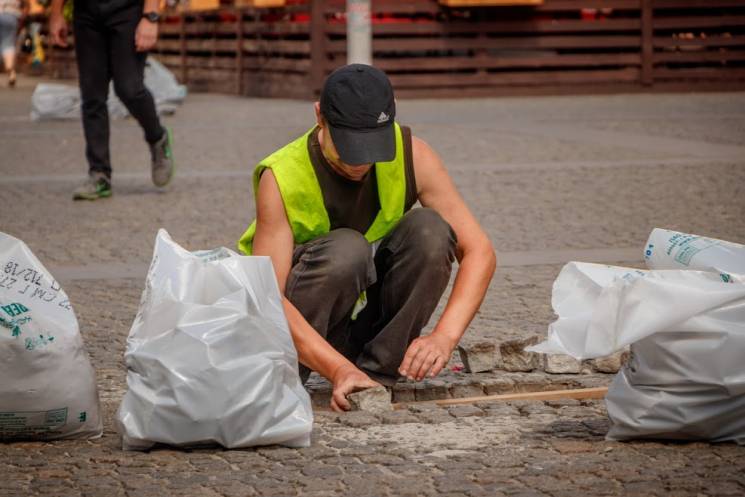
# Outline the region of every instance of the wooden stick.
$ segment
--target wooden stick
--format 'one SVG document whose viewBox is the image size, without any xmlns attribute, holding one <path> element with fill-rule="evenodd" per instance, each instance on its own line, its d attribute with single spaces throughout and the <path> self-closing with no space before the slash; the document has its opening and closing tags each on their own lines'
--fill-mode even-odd
<svg viewBox="0 0 745 497">
<path fill-rule="evenodd" d="M 483 396 L 436 400 L 432 401 L 423 401 L 393 404 L 394 409 L 401 409 L 411 405 L 426 404 L 433 404 L 441 406 L 446 406 L 468 404 L 478 402 L 522 400 L 534 400 L 538 401 L 562 399 L 602 399 L 607 394 L 608 387 L 596 387 L 594 388 L 588 388 L 517 393 Z"/>
</svg>

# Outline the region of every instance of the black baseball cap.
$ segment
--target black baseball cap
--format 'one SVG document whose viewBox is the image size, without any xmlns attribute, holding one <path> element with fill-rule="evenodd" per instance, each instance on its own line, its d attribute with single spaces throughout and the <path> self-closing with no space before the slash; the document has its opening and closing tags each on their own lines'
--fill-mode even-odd
<svg viewBox="0 0 745 497">
<path fill-rule="evenodd" d="M 396 151 L 394 126 L 395 112 L 395 102 L 391 83 L 384 72 L 372 66 L 361 64 L 350 64 L 337 69 L 327 77 L 321 93 L 320 110 L 327 123 L 334 144 L 342 161 L 349 165 L 361 165 L 394 160 Z"/>
</svg>

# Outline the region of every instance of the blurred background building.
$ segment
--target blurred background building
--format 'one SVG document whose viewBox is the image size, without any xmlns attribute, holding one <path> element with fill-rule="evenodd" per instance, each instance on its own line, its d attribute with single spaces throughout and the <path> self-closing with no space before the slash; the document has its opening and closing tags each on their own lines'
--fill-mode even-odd
<svg viewBox="0 0 745 497">
<path fill-rule="evenodd" d="M 370 0 L 372 61 L 389 74 L 399 96 L 464 96 L 700 90 L 745 90 L 745 1 L 736 0 Z M 347 0 L 182 0 L 179 4 L 165 5 L 155 56 L 193 91 L 209 91 L 256 96 L 311 98 L 316 96 L 327 73 L 347 62 Z M 55 48 L 47 51 L 44 72 L 55 77 L 75 77 L 74 51 Z M 43 10 L 35 0 L 35 19 L 41 18 Z"/>
</svg>

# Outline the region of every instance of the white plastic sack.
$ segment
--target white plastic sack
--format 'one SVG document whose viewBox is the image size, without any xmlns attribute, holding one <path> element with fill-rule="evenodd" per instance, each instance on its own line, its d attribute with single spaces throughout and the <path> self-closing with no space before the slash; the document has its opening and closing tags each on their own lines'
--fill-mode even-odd
<svg viewBox="0 0 745 497">
<path fill-rule="evenodd" d="M 0 231 L 0 379 L 0 440 L 93 438 L 101 435 L 102 427 L 95 376 L 82 342 L 76 317 L 66 294 L 51 275 L 23 242 Z"/>
<path fill-rule="evenodd" d="M 572 262 L 565 266 L 554 284 L 552 304 L 559 318 L 550 325 L 548 340 L 528 349 L 534 352 L 567 354 L 579 359 L 605 356 L 631 344 L 631 358 L 614 379 L 606 399 L 612 425 L 607 437 L 611 439 L 647 438 L 730 440 L 745 444 L 745 368 L 742 363 L 745 346 L 745 277 L 731 274 L 727 283 L 720 274 L 713 272 L 670 270 L 644 271 L 627 268 Z"/>
<path fill-rule="evenodd" d="M 697 332 L 661 332 L 632 344 L 630 362 L 619 371 L 609 388 L 606 403 L 611 425 L 606 437 L 611 440 L 625 440 L 643 438 L 681 440 L 706 440 L 714 442 L 733 441 L 741 445 L 745 444 L 745 370 L 743 366 L 743 351 L 745 347 L 745 333 L 740 320 L 739 329 Z"/>
<path fill-rule="evenodd" d="M 80 94 L 77 88 L 69 85 L 52 83 L 40 83 L 35 87 L 31 100 L 31 120 L 36 121 L 50 119 L 80 119 Z"/>
<path fill-rule="evenodd" d="M 66 119 L 80 119 L 81 113 L 81 99 L 78 87 L 69 85 L 52 83 L 39 83 L 32 94 L 31 105 L 31 117 L 32 121 Z M 144 72 L 144 84 L 151 91 L 159 115 L 174 113 L 178 104 L 185 99 L 187 91 L 185 85 L 180 85 L 170 71 L 153 57 L 149 57 Z M 114 119 L 127 117 L 129 113 L 124 105 L 116 96 L 112 82 L 109 89 L 109 96 L 107 102 L 109 117 Z"/>
<path fill-rule="evenodd" d="M 559 318 L 549 326 L 548 340 L 527 349 L 532 352 L 570 355 L 580 360 L 606 356 L 640 340 L 659 332 L 676 331 L 696 332 L 700 331 L 727 332 L 731 330 L 745 330 L 745 278 L 734 275 L 729 283 L 724 281 L 719 274 L 713 272 L 665 270 L 649 271 L 579 262 L 570 262 L 564 266 L 553 286 L 552 305 Z"/>
<path fill-rule="evenodd" d="M 173 242 L 166 231 L 160 230 L 156 239 L 153 259 L 147 278 L 139 311 L 130 331 L 125 355 L 128 389 L 116 418 L 125 449 L 146 449 L 157 443 L 188 446 L 216 443 L 228 448 L 275 444 L 297 447 L 309 445 L 313 419 L 310 399 L 299 379 L 296 353 L 283 310 L 280 294 L 270 258 L 240 256 L 227 248 L 191 253 Z"/>
<path fill-rule="evenodd" d="M 173 73 L 156 59 L 153 57 L 148 57 L 144 75 L 144 81 L 145 85 L 151 92 L 157 104 L 160 108 L 166 104 L 179 104 L 186 98 L 187 92 L 186 86 L 179 84 Z"/>
<path fill-rule="evenodd" d="M 645 248 L 645 261 L 649 269 L 689 269 L 725 273 L 745 274 L 745 246 L 727 241 L 704 237 L 696 235 L 655 228 L 650 235 Z"/>
</svg>

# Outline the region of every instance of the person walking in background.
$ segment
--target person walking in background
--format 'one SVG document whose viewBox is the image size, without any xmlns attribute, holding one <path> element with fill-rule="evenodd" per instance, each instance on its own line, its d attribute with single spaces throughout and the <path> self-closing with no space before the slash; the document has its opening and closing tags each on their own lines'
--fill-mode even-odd
<svg viewBox="0 0 745 497">
<path fill-rule="evenodd" d="M 19 26 L 29 10 L 26 0 L 0 0 L 0 49 L 5 69 L 8 73 L 8 86 L 13 87 L 15 86 L 17 76 L 15 67 L 16 59 L 16 43 Z"/>
<path fill-rule="evenodd" d="M 144 70 L 148 51 L 154 47 L 158 34 L 158 0 L 74 0 L 73 28 L 82 102 L 82 116 L 86 145 L 86 156 L 89 166 L 89 178 L 73 192 L 73 200 L 93 200 L 112 195 L 111 178 L 112 171 L 109 153 L 109 121 L 107 103 L 109 84 L 113 78 L 115 92 L 143 129 L 146 141 L 150 145 L 152 178 L 155 186 L 162 187 L 169 183 L 174 173 L 171 131 L 161 125 L 152 95 L 144 85 Z M 67 46 L 67 25 L 63 17 L 63 0 L 52 0 L 49 31 L 53 44 Z"/>
</svg>

